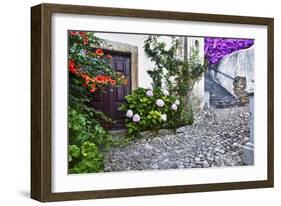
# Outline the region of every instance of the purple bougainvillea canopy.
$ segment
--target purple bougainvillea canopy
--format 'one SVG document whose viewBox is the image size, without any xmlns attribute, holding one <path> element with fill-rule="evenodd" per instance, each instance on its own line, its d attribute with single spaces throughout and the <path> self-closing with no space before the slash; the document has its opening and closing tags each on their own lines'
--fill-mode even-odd
<svg viewBox="0 0 281 206">
<path fill-rule="evenodd" d="M 248 39 L 240 39 L 220 38 L 216 38 L 206 37 L 204 40 L 204 50 L 205 58 L 207 58 L 209 64 L 218 64 L 222 58 L 226 55 L 239 50 L 244 49 L 251 47 L 254 43 L 254 40 Z"/>
</svg>

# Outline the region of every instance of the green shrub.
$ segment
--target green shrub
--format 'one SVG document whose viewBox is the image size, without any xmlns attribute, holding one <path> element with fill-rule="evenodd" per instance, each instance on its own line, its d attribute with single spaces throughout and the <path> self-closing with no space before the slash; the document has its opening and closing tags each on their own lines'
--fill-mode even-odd
<svg viewBox="0 0 281 206">
<path fill-rule="evenodd" d="M 183 111 L 183 107 L 182 100 L 174 95 L 170 95 L 167 91 L 158 89 L 157 88 L 153 90 L 142 88 L 138 88 L 129 95 L 125 97 L 126 101 L 127 102 L 120 106 L 120 110 L 126 112 L 126 127 L 128 128 L 128 132 L 130 136 L 137 136 L 140 131 L 149 130 L 157 130 L 161 128 L 172 128 L 174 129 L 186 123 L 182 116 Z"/>
<path fill-rule="evenodd" d="M 103 156 L 99 151 L 98 147 L 93 143 L 86 141 L 81 145 L 81 147 L 76 146 L 78 145 L 69 145 L 69 163 L 71 166 L 69 172 L 72 173 L 82 173 L 99 172 L 103 170 Z"/>
<path fill-rule="evenodd" d="M 188 109 L 183 109 L 181 113 L 181 114 L 176 121 L 177 127 L 188 125 L 189 125 L 193 124 L 194 120 L 194 113 L 192 108 L 191 107 Z"/>
<path fill-rule="evenodd" d="M 92 112 L 90 112 L 86 113 L 84 109 L 82 113 L 80 110 L 73 108 L 69 108 L 68 118 L 69 132 L 69 144 L 74 145 L 81 146 L 85 141 L 89 141 L 95 143 L 101 151 L 105 151 L 109 148 L 112 143 L 112 136 L 101 126 L 97 120 L 96 115 L 96 113 Z"/>
<path fill-rule="evenodd" d="M 82 173 L 99 172 L 103 170 L 103 154 L 113 144 L 113 140 L 111 135 L 101 126 L 97 120 L 96 116 L 101 114 L 94 112 L 89 108 L 88 113 L 84 108 L 81 112 L 78 108 L 69 108 L 68 118 L 69 130 L 69 169 L 70 173 Z"/>
</svg>

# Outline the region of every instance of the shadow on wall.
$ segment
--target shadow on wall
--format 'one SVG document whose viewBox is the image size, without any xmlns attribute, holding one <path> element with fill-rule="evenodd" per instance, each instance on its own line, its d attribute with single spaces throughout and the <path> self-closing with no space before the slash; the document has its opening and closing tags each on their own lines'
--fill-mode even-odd
<svg viewBox="0 0 281 206">
<path fill-rule="evenodd" d="M 18 191 L 18 195 L 19 193 L 22 197 L 29 198 L 30 198 L 30 191 L 20 190 L 22 191 Z"/>
</svg>

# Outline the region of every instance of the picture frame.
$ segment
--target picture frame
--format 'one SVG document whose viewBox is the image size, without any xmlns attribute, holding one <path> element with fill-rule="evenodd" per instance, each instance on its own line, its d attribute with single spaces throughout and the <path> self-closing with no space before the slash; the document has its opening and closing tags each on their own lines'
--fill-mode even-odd
<svg viewBox="0 0 281 206">
<path fill-rule="evenodd" d="M 56 4 L 40 4 L 31 8 L 31 198 L 42 202 L 74 200 L 119 197 L 184 193 L 214 191 L 244 189 L 273 187 L 274 183 L 274 68 L 274 22 L 273 18 L 253 17 L 223 15 L 179 12 L 114 8 Z M 266 41 L 267 45 L 267 86 L 267 119 L 263 123 L 267 125 L 267 137 L 258 137 L 265 138 L 267 142 L 266 155 L 267 153 L 266 166 L 266 179 L 262 180 L 257 180 L 211 183 L 206 183 L 182 185 L 174 185 L 122 188 L 80 191 L 56 192 L 52 191 L 53 178 L 52 157 L 59 154 L 54 154 L 52 148 L 52 122 L 54 119 L 52 111 L 52 90 L 54 86 L 52 83 L 52 31 L 52 16 L 56 14 L 78 15 L 87 17 L 93 15 L 101 17 L 122 18 L 133 18 L 149 20 L 154 19 L 172 22 L 175 21 L 188 21 L 195 24 L 199 22 L 247 25 L 265 26 L 267 31 L 267 37 Z"/>
</svg>

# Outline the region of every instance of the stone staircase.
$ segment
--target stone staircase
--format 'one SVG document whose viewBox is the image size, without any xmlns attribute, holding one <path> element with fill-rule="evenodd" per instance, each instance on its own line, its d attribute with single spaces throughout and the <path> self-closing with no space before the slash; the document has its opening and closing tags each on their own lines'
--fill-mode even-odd
<svg viewBox="0 0 281 206">
<path fill-rule="evenodd" d="M 219 108 L 225 108 L 234 107 L 238 105 L 238 101 L 235 96 L 234 96 L 218 83 L 211 78 L 210 74 L 206 73 L 205 76 L 205 86 L 204 90 L 209 92 L 209 103 L 210 107 Z"/>
</svg>

